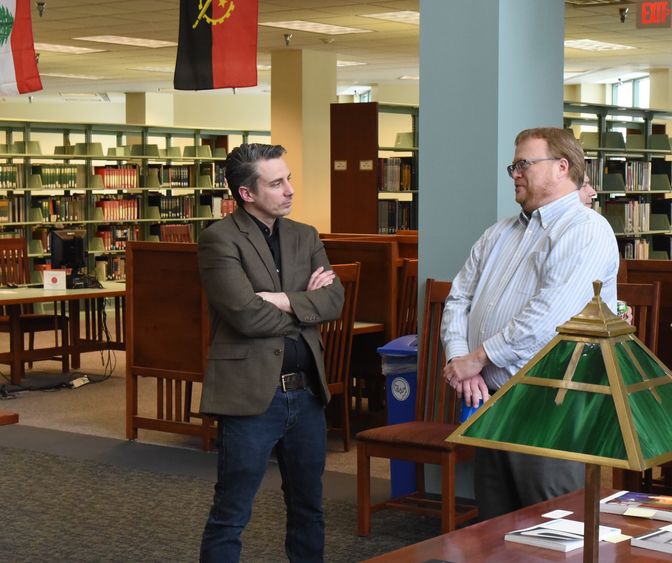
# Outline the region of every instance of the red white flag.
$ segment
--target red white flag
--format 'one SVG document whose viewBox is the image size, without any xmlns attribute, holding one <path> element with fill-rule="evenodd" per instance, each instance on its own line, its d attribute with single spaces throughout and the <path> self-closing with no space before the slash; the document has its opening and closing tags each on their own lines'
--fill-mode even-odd
<svg viewBox="0 0 672 563">
<path fill-rule="evenodd" d="M 198 90 L 257 86 L 256 56 L 257 52 L 258 0 L 180 0 L 180 24 L 177 57 L 174 79 L 174 88 L 184 90 Z"/>
<path fill-rule="evenodd" d="M 0 95 L 16 95 L 41 90 L 42 86 L 35 57 L 30 9 L 30 0 L 0 0 Z"/>
</svg>

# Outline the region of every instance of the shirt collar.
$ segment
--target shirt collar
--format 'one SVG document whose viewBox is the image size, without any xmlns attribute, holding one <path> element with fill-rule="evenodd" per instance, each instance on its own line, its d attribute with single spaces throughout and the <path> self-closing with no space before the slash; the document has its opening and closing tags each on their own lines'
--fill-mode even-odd
<svg viewBox="0 0 672 563">
<path fill-rule="evenodd" d="M 249 216 L 255 223 L 259 228 L 266 238 L 271 237 L 277 231 L 278 227 L 278 218 L 274 223 L 272 231 L 267 225 L 245 210 L 245 211 Z"/>
<path fill-rule="evenodd" d="M 519 216 L 519 221 L 526 227 L 532 219 L 536 218 L 544 229 L 548 228 L 558 217 L 562 215 L 568 210 L 574 207 L 581 207 L 578 189 L 543 206 L 532 212 L 529 218 L 522 210 Z"/>
</svg>

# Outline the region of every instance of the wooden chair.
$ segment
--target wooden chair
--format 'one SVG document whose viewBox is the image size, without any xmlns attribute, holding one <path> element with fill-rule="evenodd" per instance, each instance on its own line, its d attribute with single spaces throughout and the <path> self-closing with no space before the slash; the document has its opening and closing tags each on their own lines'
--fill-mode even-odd
<svg viewBox="0 0 672 563">
<path fill-rule="evenodd" d="M 48 359 L 55 359 L 61 361 L 63 373 L 67 373 L 69 369 L 69 324 L 62 305 L 60 314 L 55 303 L 54 314 L 42 314 L 34 312 L 31 304 L 22 305 L 19 318 L 20 336 L 16 341 L 20 347 L 18 351 L 31 366 L 33 360 Z M 29 262 L 26 240 L 20 236 L 15 238 L 0 238 L 0 286 L 18 286 L 30 283 Z M 35 349 L 35 332 L 54 332 L 54 349 L 58 350 L 58 355 L 54 355 L 51 348 L 47 349 Z M 8 311 L 0 310 L 0 332 L 10 333 L 10 319 Z M 29 334 L 29 342 L 28 351 L 24 350 L 24 336 Z M 59 345 L 58 332 L 61 331 L 61 340 Z"/>
<path fill-rule="evenodd" d="M 418 279 L 418 259 L 403 259 L 403 264 L 400 271 L 399 289 L 397 311 L 397 322 L 396 337 L 412 334 L 417 334 L 418 330 L 417 323 Z"/>
<path fill-rule="evenodd" d="M 206 295 L 201 285 L 198 269 L 196 244 L 130 241 L 127 247 L 126 308 L 126 438 L 137 439 L 139 429 L 154 430 L 201 437 L 203 450 L 213 449 L 217 425 L 213 417 L 203 414 L 199 423 L 189 421 L 191 398 L 185 400 L 194 383 L 202 383 L 206 365 L 209 342 L 209 319 Z M 156 381 L 155 410 L 151 412 L 139 412 L 140 378 Z"/>
<path fill-rule="evenodd" d="M 650 283 L 617 283 L 617 291 L 618 299 L 625 301 L 633 310 L 633 324 L 637 329 L 636 336 L 657 356 L 661 287 L 660 282 L 655 281 Z M 656 474 L 660 473 L 660 477 L 654 477 L 654 469 L 649 469 L 643 472 L 614 469 L 612 475 L 613 487 L 634 491 L 657 492 L 663 494 L 672 494 L 672 467 L 662 466 L 656 470 Z"/>
<path fill-rule="evenodd" d="M 320 329 L 324 346 L 324 359 L 327 382 L 329 390 L 332 396 L 340 396 L 342 404 L 341 417 L 344 451 L 350 451 L 350 386 L 349 375 L 352 340 L 352 330 L 354 325 L 359 281 L 360 263 L 351 264 L 336 264 L 331 266 L 345 288 L 345 295 L 341 318 L 320 324 Z"/>
<path fill-rule="evenodd" d="M 357 461 L 358 535 L 367 537 L 370 533 L 371 513 L 384 508 L 391 508 L 432 515 L 441 517 L 442 532 L 446 533 L 455 529 L 457 524 L 473 519 L 477 516 L 477 507 L 469 505 L 457 505 L 455 497 L 455 471 L 456 463 L 473 457 L 473 448 L 447 443 L 444 439 L 456 428 L 457 398 L 452 389 L 444 382 L 442 375 L 445 359 L 440 338 L 440 325 L 444 304 L 451 287 L 451 282 L 428 279 L 425 292 L 423 324 L 419 349 L 415 421 L 365 430 L 357 434 Z M 378 457 L 416 462 L 417 492 L 371 506 L 370 490 L 370 457 Z M 441 500 L 432 499 L 426 493 L 424 483 L 424 464 L 438 464 L 441 469 Z"/>
<path fill-rule="evenodd" d="M 160 240 L 163 242 L 181 242 L 188 243 L 192 242 L 191 229 L 190 224 L 165 224 L 161 223 L 159 228 L 160 230 Z"/>
</svg>

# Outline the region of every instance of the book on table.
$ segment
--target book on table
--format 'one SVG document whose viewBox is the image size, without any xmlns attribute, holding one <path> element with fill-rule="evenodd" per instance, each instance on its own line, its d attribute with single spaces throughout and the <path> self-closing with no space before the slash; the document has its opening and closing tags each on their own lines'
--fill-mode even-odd
<svg viewBox="0 0 672 563">
<path fill-rule="evenodd" d="M 670 526 L 631 539 L 631 545 L 637 547 L 654 550 L 667 553 L 672 553 L 672 531 L 665 529 Z"/>
<path fill-rule="evenodd" d="M 505 540 L 554 550 L 566 552 L 583 547 L 584 531 L 584 522 L 563 519 L 553 519 L 528 528 L 511 531 L 505 535 Z M 598 538 L 602 540 L 612 535 L 620 534 L 620 529 L 606 526 L 599 526 Z"/>
<path fill-rule="evenodd" d="M 624 491 L 620 491 L 605 498 L 600 501 L 600 511 L 608 513 L 619 514 L 630 516 L 649 518 L 659 520 L 672 522 L 672 496 L 659 495 L 651 493 Z"/>
</svg>

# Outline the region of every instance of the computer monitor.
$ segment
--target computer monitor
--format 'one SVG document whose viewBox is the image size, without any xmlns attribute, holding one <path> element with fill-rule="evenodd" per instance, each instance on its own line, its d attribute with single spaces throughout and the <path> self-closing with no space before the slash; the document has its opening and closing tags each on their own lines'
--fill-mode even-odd
<svg viewBox="0 0 672 563">
<path fill-rule="evenodd" d="M 87 266 L 85 242 L 86 238 L 86 229 L 54 229 L 50 231 L 50 242 L 51 264 L 52 269 L 72 269 L 71 275 L 74 279 L 79 276 L 81 270 Z"/>
</svg>

